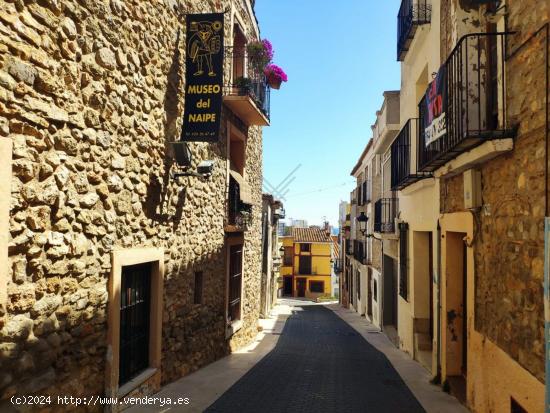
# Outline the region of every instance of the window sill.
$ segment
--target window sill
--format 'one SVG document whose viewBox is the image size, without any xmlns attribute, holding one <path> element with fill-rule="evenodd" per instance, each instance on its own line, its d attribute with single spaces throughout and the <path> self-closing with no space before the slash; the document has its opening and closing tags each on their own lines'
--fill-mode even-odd
<svg viewBox="0 0 550 413">
<path fill-rule="evenodd" d="M 119 388 L 117 393 L 117 397 L 120 398 L 124 397 L 144 383 L 154 375 L 159 369 L 150 367 L 149 367 L 137 376 Z"/>
<path fill-rule="evenodd" d="M 231 337 L 242 328 L 243 324 L 243 320 L 239 320 L 234 322 L 233 322 L 226 327 L 226 339 L 228 339 Z"/>
</svg>

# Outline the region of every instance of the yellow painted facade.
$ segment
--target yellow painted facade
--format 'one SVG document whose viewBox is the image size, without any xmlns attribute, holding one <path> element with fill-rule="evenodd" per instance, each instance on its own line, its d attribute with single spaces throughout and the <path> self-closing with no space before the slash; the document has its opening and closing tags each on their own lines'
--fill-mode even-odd
<svg viewBox="0 0 550 413">
<path fill-rule="evenodd" d="M 292 281 L 292 294 L 284 293 L 288 296 L 299 297 L 314 299 L 324 296 L 330 296 L 331 292 L 331 283 L 332 259 L 331 254 L 332 243 L 327 242 L 319 243 L 310 243 L 310 251 L 301 251 L 300 245 L 305 243 L 296 242 L 292 236 L 282 237 L 283 247 L 292 250 L 292 265 L 285 265 L 284 260 L 281 269 L 281 275 L 285 278 L 291 277 Z M 301 257 L 311 257 L 311 270 L 309 274 L 300 274 L 300 261 Z M 317 292 L 315 287 L 319 288 L 319 282 L 323 283 L 322 288 L 322 292 Z"/>
</svg>

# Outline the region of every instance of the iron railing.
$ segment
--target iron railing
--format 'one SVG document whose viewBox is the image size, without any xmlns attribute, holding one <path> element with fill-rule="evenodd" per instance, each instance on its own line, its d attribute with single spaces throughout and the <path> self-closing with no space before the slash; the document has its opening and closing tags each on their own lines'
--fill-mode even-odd
<svg viewBox="0 0 550 413">
<path fill-rule="evenodd" d="M 333 263 L 334 272 L 337 274 L 342 272 L 342 260 L 338 258 L 336 258 L 334 264 Z"/>
<path fill-rule="evenodd" d="M 151 264 L 141 264 L 123 267 L 121 283 L 120 316 L 120 350 L 119 385 L 125 384 L 148 367 L 149 359 L 150 303 L 151 277 Z"/>
<path fill-rule="evenodd" d="M 368 249 L 368 245 L 365 241 L 354 240 L 353 255 L 354 259 L 364 265 L 370 264 L 370 259 Z"/>
<path fill-rule="evenodd" d="M 392 144 L 391 149 L 391 186 L 393 191 L 401 190 L 410 185 L 418 181 L 433 176 L 428 172 L 418 172 L 416 153 L 412 149 L 412 142 L 417 142 L 418 126 L 418 119 L 414 118 L 408 120 Z"/>
<path fill-rule="evenodd" d="M 374 232 L 383 233 L 391 233 L 395 232 L 395 218 L 397 217 L 398 209 L 398 198 L 383 198 L 378 200 L 375 204 L 374 223 Z"/>
<path fill-rule="evenodd" d="M 270 117 L 270 88 L 266 81 L 261 62 L 258 62 L 253 56 L 249 56 L 246 49 L 228 46 L 224 48 L 226 60 L 231 61 L 232 75 L 225 85 L 224 90 L 224 95 L 235 96 L 249 96 L 254 102 L 259 110 L 269 119 Z"/>
<path fill-rule="evenodd" d="M 512 33 L 504 32 L 500 33 L 480 33 L 470 34 L 462 37 L 442 67 L 446 70 L 447 98 L 442 101 L 446 119 L 446 131 L 441 137 L 426 145 L 426 119 L 429 115 L 425 107 L 426 95 L 419 104 L 419 118 L 420 131 L 418 138 L 418 166 L 420 171 L 428 172 L 436 170 L 450 160 L 488 140 L 514 137 L 517 129 L 508 127 L 506 116 L 506 87 L 505 64 L 506 36 Z"/>
<path fill-rule="evenodd" d="M 357 203 L 357 189 L 354 189 L 354 190 L 350 192 L 350 202 L 352 205 L 356 205 Z"/>
<path fill-rule="evenodd" d="M 431 5 L 429 0 L 402 0 L 398 16 L 397 50 L 397 57 L 398 61 L 403 61 L 413 39 L 418 25 L 429 24 L 431 20 Z"/>
</svg>

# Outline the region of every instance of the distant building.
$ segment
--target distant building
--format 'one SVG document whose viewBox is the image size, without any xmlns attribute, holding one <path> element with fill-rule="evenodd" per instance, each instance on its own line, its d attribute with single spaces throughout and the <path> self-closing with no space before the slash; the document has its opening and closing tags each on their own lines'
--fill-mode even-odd
<svg viewBox="0 0 550 413">
<path fill-rule="evenodd" d="M 308 224 L 307 220 L 297 219 L 291 219 L 290 227 L 291 226 L 295 228 L 308 228 Z"/>
<path fill-rule="evenodd" d="M 331 281 L 332 267 L 331 263 L 333 242 L 329 233 L 317 227 L 308 228 L 292 228 L 291 235 L 282 237 L 284 252 L 284 259 L 281 274 L 283 278 L 283 296 L 302 297 L 314 299 L 323 296 L 331 295 Z"/>
</svg>

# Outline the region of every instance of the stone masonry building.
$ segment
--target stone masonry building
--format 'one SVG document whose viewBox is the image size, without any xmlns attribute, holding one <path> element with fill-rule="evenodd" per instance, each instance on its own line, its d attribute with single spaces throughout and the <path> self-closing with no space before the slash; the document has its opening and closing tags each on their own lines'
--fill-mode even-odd
<svg viewBox="0 0 550 413">
<path fill-rule="evenodd" d="M 258 332 L 262 267 L 262 127 L 270 123 L 267 107 L 232 86 L 238 76 L 247 76 L 245 56 L 234 51 L 260 38 L 252 0 L 169 0 L 152 2 L 139 0 L 15 1 L 0 3 L 0 401 L 15 394 L 70 395 L 77 396 L 150 394 L 162 384 L 177 379 L 251 341 Z M 185 14 L 224 12 L 225 47 L 234 46 L 225 58 L 224 77 L 225 90 L 219 143 L 190 142 L 193 166 L 206 159 L 214 161 L 210 178 L 186 177 L 175 179 L 170 175 L 177 169 L 170 154 L 171 142 L 179 140 L 184 104 L 186 40 Z M 139 322 L 129 325 L 122 312 L 141 306 Z M 148 351 L 142 354 L 124 340 L 142 340 Z"/>
</svg>

